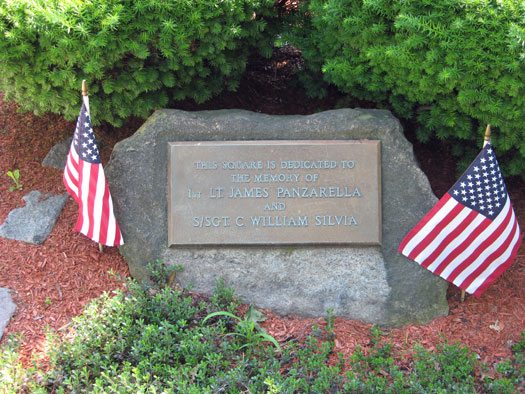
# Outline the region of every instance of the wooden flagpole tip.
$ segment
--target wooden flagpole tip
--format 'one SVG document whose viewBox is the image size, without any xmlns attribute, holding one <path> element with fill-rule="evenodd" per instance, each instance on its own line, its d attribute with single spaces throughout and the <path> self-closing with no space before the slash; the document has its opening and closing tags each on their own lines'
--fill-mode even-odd
<svg viewBox="0 0 525 394">
<path fill-rule="evenodd" d="M 103 253 L 104 249 L 103 250 L 103 246 L 100 242 L 98 245 L 100 253 Z"/>
<path fill-rule="evenodd" d="M 83 80 L 82 83 L 82 94 L 83 96 L 87 96 L 88 94 L 88 90 L 86 80 Z"/>
<path fill-rule="evenodd" d="M 491 128 L 490 124 L 488 124 L 485 131 L 484 140 L 488 142 L 490 142 L 491 136 Z"/>
</svg>

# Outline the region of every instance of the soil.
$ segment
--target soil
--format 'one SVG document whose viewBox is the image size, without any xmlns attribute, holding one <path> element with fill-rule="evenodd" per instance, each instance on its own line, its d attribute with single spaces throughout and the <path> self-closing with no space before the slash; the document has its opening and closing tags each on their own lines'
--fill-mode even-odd
<svg viewBox="0 0 525 394">
<path fill-rule="evenodd" d="M 77 218 L 77 207 L 70 198 L 49 238 L 40 246 L 0 238 L 0 286 L 10 288 L 18 309 L 7 328 L 6 334 L 19 333 L 23 335 L 22 360 L 27 363 L 32 356 L 41 357 L 46 351 L 45 332 L 49 328 L 63 333 L 73 317 L 79 314 L 87 302 L 105 292 L 111 292 L 123 285 L 120 279 L 129 276 L 127 266 L 116 248 L 108 248 L 101 254 L 96 244 L 72 230 Z M 458 288 L 450 286 L 448 293 L 450 314 L 423 325 L 409 325 L 394 329 L 385 329 L 385 337 L 394 344 L 394 348 L 401 360 L 409 360 L 413 344 L 418 343 L 433 350 L 446 340 L 450 343 L 460 342 L 479 355 L 482 362 L 493 363 L 511 354 L 510 346 L 518 341 L 525 325 L 525 243 L 519 251 L 517 261 L 480 298 L 468 297 L 461 303 Z M 73 133 L 75 124 L 53 114 L 38 116 L 27 113 L 18 113 L 16 104 L 5 102 L 0 92 L 0 223 L 4 221 L 10 211 L 23 205 L 22 196 L 32 190 L 54 193 L 64 193 L 61 170 L 42 167 L 41 162 L 52 146 Z M 294 81 L 296 72 L 303 65 L 300 53 L 292 48 L 283 48 L 269 60 L 252 58 L 237 93 L 225 93 L 202 105 L 189 102 L 177 103 L 175 107 L 187 110 L 238 108 L 273 114 L 307 114 L 336 107 L 342 96 L 333 90 L 322 100 L 310 99 Z M 414 141 L 411 127 L 406 127 L 406 135 L 413 142 L 416 155 L 437 196 L 443 195 L 456 180 L 454 160 L 447 145 L 443 143 L 420 144 Z M 324 319 L 307 319 L 295 316 L 280 316 L 265 310 L 267 318 L 263 326 L 280 341 L 304 337 L 314 324 L 324 325 Z M 348 355 L 358 346 L 367 349 L 371 324 L 338 318 L 335 322 L 336 350 Z M 102 158 L 106 164 L 114 144 L 132 134 L 143 121 L 134 119 L 120 129 L 104 126 L 95 129 L 98 139 L 103 141 Z M 519 179 L 507 179 L 508 188 L 520 223 L 525 223 L 525 183 Z M 4 173 L 15 168 L 20 168 L 23 190 L 10 192 L 11 180 Z M 357 106 L 370 106 L 366 103 L 352 103 Z"/>
</svg>

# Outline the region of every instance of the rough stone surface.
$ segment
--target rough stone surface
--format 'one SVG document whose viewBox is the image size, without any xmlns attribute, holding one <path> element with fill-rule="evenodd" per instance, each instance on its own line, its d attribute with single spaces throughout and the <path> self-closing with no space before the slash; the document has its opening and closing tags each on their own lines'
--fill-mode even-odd
<svg viewBox="0 0 525 394">
<path fill-rule="evenodd" d="M 55 168 L 64 170 L 67 158 L 72 140 L 72 136 L 63 140 L 52 147 L 42 162 L 43 166 Z"/>
<path fill-rule="evenodd" d="M 37 244 L 43 243 L 47 238 L 52 230 L 61 211 L 67 199 L 67 193 L 60 195 L 43 194 L 38 191 L 32 191 L 22 198 L 26 203 L 25 207 L 15 209 L 10 212 L 5 222 L 0 227 L 0 236 L 6 238 Z"/>
<path fill-rule="evenodd" d="M 14 314 L 16 310 L 16 306 L 13 302 L 8 289 L 4 288 L 0 288 L 0 340 L 2 337 L 5 329 L 11 318 Z"/>
<path fill-rule="evenodd" d="M 185 270 L 178 276 L 183 285 L 192 285 L 194 290 L 211 293 L 217 279 L 222 278 L 244 300 L 280 313 L 322 317 L 330 307 L 336 315 L 386 325 L 398 325 L 409 322 L 424 322 L 448 312 L 446 297 L 447 283 L 397 253 L 397 247 L 404 236 L 436 202 L 427 179 L 416 164 L 411 145 L 403 136 L 400 124 L 389 112 L 380 110 L 342 109 L 305 116 L 272 116 L 240 110 L 189 112 L 174 110 L 156 111 L 133 136 L 117 144 L 105 172 L 111 187 L 116 213 L 126 243 L 120 250 L 128 262 L 132 276 L 147 280 L 146 264 L 158 258 L 169 264 L 182 264 Z M 175 141 L 270 140 L 343 140 L 348 139 L 378 139 L 382 141 L 382 191 L 383 241 L 381 247 L 298 246 L 202 247 L 167 247 L 167 143 Z"/>
</svg>

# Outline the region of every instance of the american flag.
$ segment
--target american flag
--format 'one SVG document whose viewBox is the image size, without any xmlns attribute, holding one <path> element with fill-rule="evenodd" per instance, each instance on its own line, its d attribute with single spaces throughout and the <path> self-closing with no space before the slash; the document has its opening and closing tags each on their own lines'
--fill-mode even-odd
<svg viewBox="0 0 525 394">
<path fill-rule="evenodd" d="M 492 146 L 487 143 L 472 164 L 454 185 L 407 235 L 400 244 L 398 251 L 409 258 L 470 294 L 480 296 L 492 282 L 498 278 L 511 264 L 515 258 L 521 243 L 520 229 Z"/>
<path fill-rule="evenodd" d="M 75 200 L 79 206 L 78 215 L 75 231 L 82 233 L 94 241 L 107 246 L 118 246 L 123 244 L 121 232 L 114 216 L 112 198 L 105 177 L 98 148 L 91 124 L 88 97 L 84 96 L 73 139 L 68 156 L 63 178 L 64 184 L 69 193 Z"/>
</svg>

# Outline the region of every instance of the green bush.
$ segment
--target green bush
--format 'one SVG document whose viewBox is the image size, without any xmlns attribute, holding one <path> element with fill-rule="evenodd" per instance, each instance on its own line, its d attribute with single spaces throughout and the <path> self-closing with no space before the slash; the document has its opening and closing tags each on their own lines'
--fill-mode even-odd
<svg viewBox="0 0 525 394">
<path fill-rule="evenodd" d="M 271 54 L 273 34 L 268 28 L 268 20 L 274 15 L 273 0 L 102 0 L 80 1 L 58 0 L 0 0 L 0 89 L 6 93 L 6 98 L 15 100 L 24 109 L 38 113 L 47 111 L 65 115 L 69 120 L 77 117 L 80 104 L 80 81 L 86 78 L 90 90 L 93 120 L 97 123 L 104 121 L 117 125 L 130 116 L 147 117 L 153 109 L 167 106 L 170 100 L 193 99 L 200 103 L 225 89 L 236 90 L 248 56 L 255 49 L 266 55 Z"/>
<path fill-rule="evenodd" d="M 463 154 L 466 147 L 471 154 L 479 149 L 486 124 L 494 125 L 493 142 L 508 174 L 525 176 L 525 3 L 521 0 L 488 1 L 484 0 L 426 0 L 422 1 L 352 0 L 311 0 L 303 2 L 302 12 L 295 17 L 295 25 L 288 39 L 302 50 L 311 76 L 305 78 L 311 93 L 322 94 L 319 73 L 324 73 L 324 80 L 356 98 L 373 102 L 393 110 L 396 115 L 406 119 L 417 119 L 419 124 L 418 137 L 423 142 L 435 137 L 453 142 L 457 153 Z M 466 155 L 463 166 L 472 158 Z"/>
<path fill-rule="evenodd" d="M 475 370 L 489 367 L 475 360 L 475 356 L 462 346 L 444 344 L 433 352 L 418 348 L 410 366 L 396 359 L 393 346 L 378 328 L 372 327 L 369 349 L 357 349 L 348 360 L 335 353 L 333 316 L 329 315 L 324 328 L 315 327 L 305 341 L 288 340 L 279 347 L 259 335 L 261 327 L 246 331 L 248 321 L 256 322 L 262 318 L 251 308 L 242 319 L 219 311 L 240 305 L 230 298 L 231 293 L 220 284 L 216 295 L 209 300 L 168 287 L 161 288 L 143 287 L 131 282 L 126 292 L 118 291 L 112 297 L 105 295 L 93 301 L 73 323 L 73 335 L 69 338 L 52 338 L 49 370 L 23 369 L 17 359 L 16 343 L 10 340 L 0 348 L 0 392 L 13 393 L 199 393 L 339 393 L 473 393 L 483 386 L 486 392 L 515 392 L 523 387 L 523 340 L 514 347 L 515 356 L 496 367 L 500 377 L 482 382 Z"/>
<path fill-rule="evenodd" d="M 23 389 L 24 385 L 24 379 L 26 375 L 24 369 L 18 359 L 19 340 L 15 337 L 9 337 L 1 349 L 0 358 L 0 393 L 7 394 L 15 394 Z"/>
<path fill-rule="evenodd" d="M 472 393 L 474 388 L 475 378 L 474 372 L 476 365 L 475 355 L 471 353 L 468 349 L 461 346 L 444 344 L 439 346 L 437 352 L 429 352 L 418 345 L 414 359 L 414 386 L 421 392 L 435 392 Z"/>
<path fill-rule="evenodd" d="M 499 376 L 494 379 L 489 377 L 486 377 L 484 382 L 486 391 L 491 393 L 512 394 L 518 392 L 525 392 L 525 331 L 523 331 L 521 335 L 521 340 L 512 346 L 513 356 L 509 359 L 504 360 L 496 365 L 495 369 Z"/>
<path fill-rule="evenodd" d="M 251 307 L 243 319 L 232 317 L 230 313 L 219 310 L 232 308 L 232 300 L 221 282 L 216 295 L 206 302 L 202 297 L 194 297 L 168 287 L 154 289 L 130 283 L 127 293 L 118 292 L 112 297 L 105 295 L 92 302 L 74 322 L 74 337 L 71 341 L 55 339 L 49 372 L 39 379 L 39 387 L 51 392 L 136 393 L 201 393 L 282 392 L 293 392 L 295 388 L 306 388 L 302 392 L 323 392 L 314 388 L 329 387 L 340 381 L 341 368 L 327 367 L 327 358 L 334 346 L 327 344 L 318 349 L 318 341 L 312 338 L 303 345 L 289 343 L 286 350 L 272 344 L 275 340 L 267 335 L 261 336 L 262 328 L 246 331 L 247 323 L 260 319 Z M 298 372 L 287 377 L 279 371 L 284 368 Z"/>
<path fill-rule="evenodd" d="M 44 371 L 35 366 L 24 369 L 18 360 L 16 339 L 12 338 L 0 347 L 0 392 L 5 393 L 179 393 L 320 393 L 473 393 L 483 384 L 487 392 L 509 392 L 523 387 L 523 351 L 525 347 L 525 336 L 513 347 L 514 357 L 504 361 L 497 367 L 498 379 L 481 381 L 475 371 L 486 366 L 476 361 L 475 355 L 462 346 L 444 344 L 434 351 L 417 348 L 411 364 L 399 367 L 392 346 L 379 328 L 372 326 L 368 350 L 357 349 L 349 359 L 335 353 L 335 316 L 329 311 L 323 328 L 314 325 L 311 335 L 301 342 L 291 338 L 280 345 L 257 324 L 265 317 L 251 306 L 242 318 L 233 314 L 241 306 L 220 280 L 214 296 L 209 298 L 174 289 L 165 283 L 170 270 L 162 272 L 159 261 L 149 264 L 153 271 L 159 273 L 159 286 L 141 285 L 129 281 L 126 291 L 118 291 L 111 296 L 106 294 L 92 301 L 80 316 L 74 319 L 71 333 L 62 338 L 49 336 L 50 366 Z"/>
</svg>

